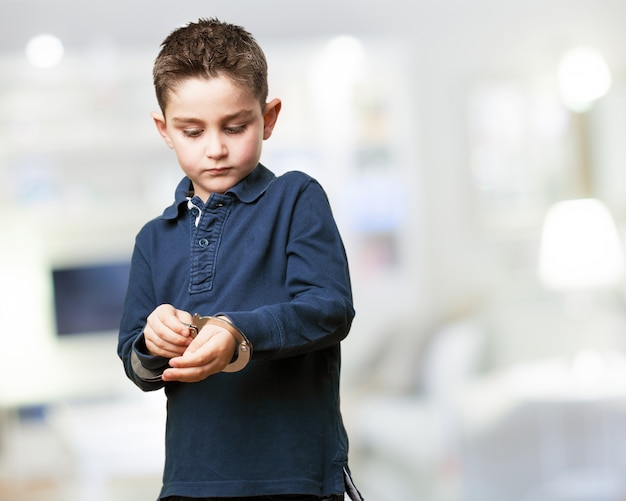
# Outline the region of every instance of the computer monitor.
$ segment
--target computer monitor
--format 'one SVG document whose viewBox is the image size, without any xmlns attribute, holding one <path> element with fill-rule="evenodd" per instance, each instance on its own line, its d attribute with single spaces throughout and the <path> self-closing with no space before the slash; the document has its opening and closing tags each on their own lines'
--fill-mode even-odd
<svg viewBox="0 0 626 501">
<path fill-rule="evenodd" d="M 127 260 L 117 262 L 100 262 L 52 268 L 52 276 L 56 333 L 59 337 L 108 333 L 118 330 L 123 308 L 130 268 L 130 264 Z"/>
</svg>

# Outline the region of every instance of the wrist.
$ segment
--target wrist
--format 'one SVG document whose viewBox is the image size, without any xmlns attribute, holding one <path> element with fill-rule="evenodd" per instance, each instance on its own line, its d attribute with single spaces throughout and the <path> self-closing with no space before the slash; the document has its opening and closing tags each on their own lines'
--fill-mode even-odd
<svg viewBox="0 0 626 501">
<path fill-rule="evenodd" d="M 228 331 L 231 336 L 235 339 L 236 345 L 232 360 L 221 372 L 237 372 L 243 369 L 249 362 L 252 355 L 252 345 L 243 333 L 225 316 L 207 317 L 201 317 L 196 313 L 192 320 L 192 325 L 197 332 L 207 324 L 221 327 Z"/>
</svg>

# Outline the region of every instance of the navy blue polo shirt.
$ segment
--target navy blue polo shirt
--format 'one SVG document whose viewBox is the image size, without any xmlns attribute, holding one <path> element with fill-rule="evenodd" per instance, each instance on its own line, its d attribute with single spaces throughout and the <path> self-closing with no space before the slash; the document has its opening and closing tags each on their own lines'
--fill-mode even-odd
<svg viewBox="0 0 626 501">
<path fill-rule="evenodd" d="M 175 201 L 162 215 L 146 224 L 136 237 L 126 302 L 120 329 L 118 351 L 129 379 L 146 392 L 164 387 L 167 397 L 166 458 L 161 497 L 177 495 L 192 497 L 297 494 L 327 495 L 344 491 L 343 468 L 347 466 L 347 438 L 339 408 L 340 342 L 348 333 L 354 315 L 347 259 L 325 192 L 315 180 L 299 171 L 277 176 L 260 164 L 250 175 L 224 194 L 212 194 L 205 205 L 197 196 L 188 201 L 192 187 L 189 179 L 184 178 L 176 190 Z M 171 304 L 176 308 L 205 316 L 225 313 L 253 345 L 253 358 L 241 372 L 216 374 L 196 383 L 145 381 L 133 370 L 131 353 L 146 368 L 158 371 L 167 366 L 167 359 L 151 356 L 146 351 L 143 333 L 148 315 L 160 304 Z"/>
</svg>

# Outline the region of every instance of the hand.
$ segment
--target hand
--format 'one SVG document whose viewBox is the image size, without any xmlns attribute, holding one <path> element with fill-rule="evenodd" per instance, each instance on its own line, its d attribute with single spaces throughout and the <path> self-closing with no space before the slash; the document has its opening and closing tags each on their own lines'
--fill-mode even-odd
<svg viewBox="0 0 626 501">
<path fill-rule="evenodd" d="M 213 374 L 221 372 L 231 361 L 234 355 L 237 343 L 232 334 L 225 328 L 212 324 L 206 324 L 191 343 L 183 354 L 170 360 L 170 368 L 166 369 L 162 376 L 163 381 L 198 382 Z"/>
<path fill-rule="evenodd" d="M 192 320 L 191 314 L 182 310 L 178 310 L 171 305 L 167 304 L 159 305 L 148 317 L 146 327 L 144 330 L 144 336 L 147 349 L 153 355 L 168 358 L 176 357 L 182 355 L 188 347 L 192 341 L 190 330 L 185 324 L 189 324 Z"/>
</svg>

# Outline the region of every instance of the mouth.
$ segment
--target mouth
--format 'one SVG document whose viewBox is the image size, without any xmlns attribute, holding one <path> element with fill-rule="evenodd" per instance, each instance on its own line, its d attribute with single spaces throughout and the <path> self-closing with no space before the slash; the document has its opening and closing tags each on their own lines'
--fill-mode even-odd
<svg viewBox="0 0 626 501">
<path fill-rule="evenodd" d="M 220 167 L 218 168 L 213 168 L 207 169 L 207 171 L 210 175 L 215 176 L 219 176 L 227 174 L 230 170 L 230 168 L 228 167 Z"/>
</svg>

